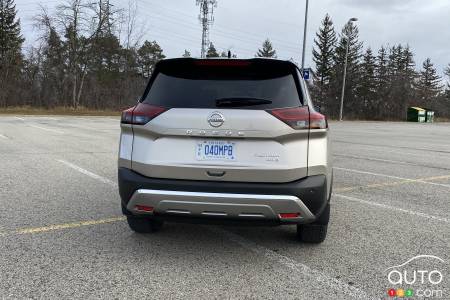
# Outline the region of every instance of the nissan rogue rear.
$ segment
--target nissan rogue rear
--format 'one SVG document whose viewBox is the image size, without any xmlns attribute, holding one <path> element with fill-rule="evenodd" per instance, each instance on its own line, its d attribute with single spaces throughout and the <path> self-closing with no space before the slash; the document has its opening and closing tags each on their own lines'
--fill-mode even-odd
<svg viewBox="0 0 450 300">
<path fill-rule="evenodd" d="M 296 65 L 288 61 L 255 58 L 246 60 L 230 59 L 204 59 L 181 58 L 163 60 L 158 63 L 139 102 L 133 107 L 122 113 L 118 177 L 122 208 L 131 229 L 141 234 L 159 230 L 164 221 L 267 225 L 296 225 L 299 239 L 305 242 L 319 243 L 325 239 L 329 220 L 332 173 L 328 124 L 326 118 L 315 110 L 305 84 Z"/>
</svg>

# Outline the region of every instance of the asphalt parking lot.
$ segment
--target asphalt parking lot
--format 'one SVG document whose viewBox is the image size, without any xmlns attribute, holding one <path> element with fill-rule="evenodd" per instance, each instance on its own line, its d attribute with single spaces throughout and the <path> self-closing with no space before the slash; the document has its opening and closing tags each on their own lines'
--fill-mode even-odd
<svg viewBox="0 0 450 300">
<path fill-rule="evenodd" d="M 232 227 L 178 224 L 167 224 L 162 231 L 152 235 L 139 235 L 131 232 L 121 215 L 116 181 L 119 126 L 118 119 L 111 117 L 15 116 L 0 116 L 0 298 L 59 298 L 197 298 L 370 299 L 388 298 L 387 290 L 393 287 L 388 281 L 385 269 L 400 264 L 417 255 L 435 255 L 446 262 L 439 266 L 445 278 L 437 287 L 443 290 L 443 299 L 450 299 L 450 217 L 450 123 L 427 124 L 362 122 L 331 123 L 334 160 L 334 192 L 332 200 L 332 217 L 327 240 L 321 245 L 300 244 L 295 238 L 295 227 Z"/>
</svg>

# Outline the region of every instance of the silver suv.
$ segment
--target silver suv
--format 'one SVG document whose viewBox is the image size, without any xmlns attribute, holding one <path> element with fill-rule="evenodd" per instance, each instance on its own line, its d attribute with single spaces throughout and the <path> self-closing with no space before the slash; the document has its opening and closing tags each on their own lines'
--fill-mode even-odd
<svg viewBox="0 0 450 300">
<path fill-rule="evenodd" d="M 126 216 L 131 229 L 139 233 L 147 233 L 160 229 L 164 221 L 225 223 L 276 224 L 296 224 L 300 241 L 318 243 L 325 239 L 330 212 L 329 202 L 332 185 L 332 173 L 327 121 L 323 115 L 315 111 L 305 84 L 296 65 L 288 61 L 265 59 L 203 59 L 181 58 L 163 60 L 158 63 L 138 104 L 122 113 L 118 179 L 123 212 Z"/>
</svg>

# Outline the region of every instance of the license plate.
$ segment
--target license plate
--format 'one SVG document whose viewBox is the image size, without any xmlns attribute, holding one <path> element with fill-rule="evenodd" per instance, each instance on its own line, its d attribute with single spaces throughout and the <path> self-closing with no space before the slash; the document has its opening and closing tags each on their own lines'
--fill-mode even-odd
<svg viewBox="0 0 450 300">
<path fill-rule="evenodd" d="M 234 142 L 213 140 L 211 141 L 202 141 L 197 143 L 196 148 L 196 160 L 215 160 L 228 161 L 232 161 L 236 160 L 235 152 L 236 146 Z"/>
</svg>

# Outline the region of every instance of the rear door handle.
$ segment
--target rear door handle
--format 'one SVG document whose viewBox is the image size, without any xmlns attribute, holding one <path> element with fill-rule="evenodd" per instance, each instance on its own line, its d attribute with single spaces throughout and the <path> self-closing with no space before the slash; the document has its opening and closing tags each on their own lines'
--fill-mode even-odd
<svg viewBox="0 0 450 300">
<path fill-rule="evenodd" d="M 220 177 L 224 176 L 226 172 L 225 171 L 217 172 L 212 171 L 208 171 L 206 172 L 208 176 L 215 177 Z"/>
</svg>

